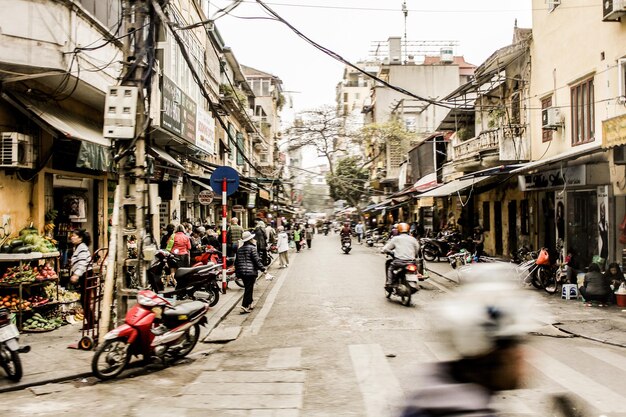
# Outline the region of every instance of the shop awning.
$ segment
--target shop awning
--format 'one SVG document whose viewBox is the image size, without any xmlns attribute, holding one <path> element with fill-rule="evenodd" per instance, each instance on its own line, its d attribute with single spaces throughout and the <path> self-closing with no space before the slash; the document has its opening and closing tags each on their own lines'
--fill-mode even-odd
<svg viewBox="0 0 626 417">
<path fill-rule="evenodd" d="M 213 190 L 211 186 L 199 180 L 193 179 L 195 178 L 190 178 L 191 182 L 192 182 L 197 185 L 198 185 L 202 188 L 206 189 L 207 190 Z"/>
<path fill-rule="evenodd" d="M 183 165 L 181 164 L 173 157 L 166 151 L 156 146 L 152 146 L 149 152 L 154 154 L 154 156 L 171 165 L 177 169 L 184 171 L 185 169 Z"/>
<path fill-rule="evenodd" d="M 474 186 L 490 178 L 488 175 L 483 177 L 461 179 L 457 179 L 425 193 L 419 195 L 418 198 L 427 197 L 443 197 L 453 195 L 462 191 L 466 189 Z"/>
<path fill-rule="evenodd" d="M 105 147 L 111 147 L 111 141 L 102 135 L 102 127 L 69 111 L 62 108 L 55 102 L 37 102 L 21 95 L 15 95 L 16 100 L 13 100 L 4 93 L 3 97 L 12 103 L 24 108 L 34 115 L 45 122 L 56 130 L 62 133 L 66 137 L 88 142 Z"/>
<path fill-rule="evenodd" d="M 519 168 L 509 171 L 513 174 L 529 172 L 530 171 L 537 168 L 559 162 L 569 160 L 573 160 L 583 156 L 591 154 L 601 150 L 601 145 L 597 145 L 595 146 L 583 149 L 573 149 L 545 159 L 538 160 L 525 164 Z"/>
<path fill-rule="evenodd" d="M 478 171 L 468 173 L 459 178 L 464 179 L 471 178 L 488 176 L 504 174 L 509 174 L 515 170 L 522 168 L 526 166 L 526 164 L 513 164 L 509 165 L 502 165 L 495 167 L 485 169 Z"/>
</svg>

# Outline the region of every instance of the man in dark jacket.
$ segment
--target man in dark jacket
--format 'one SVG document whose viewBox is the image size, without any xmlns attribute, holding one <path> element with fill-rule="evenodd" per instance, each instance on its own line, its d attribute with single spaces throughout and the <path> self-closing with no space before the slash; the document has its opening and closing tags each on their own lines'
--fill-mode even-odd
<svg viewBox="0 0 626 417">
<path fill-rule="evenodd" d="M 237 277 L 242 279 L 244 283 L 244 294 L 241 309 L 241 314 L 249 313 L 253 308 L 253 291 L 259 270 L 265 272 L 265 268 L 260 259 L 254 240 L 255 235 L 248 231 L 245 231 L 242 236 L 243 245 L 237 251 L 235 263 L 235 272 Z"/>
<path fill-rule="evenodd" d="M 256 242 L 257 251 L 261 260 L 264 265 L 269 265 L 267 257 L 267 246 L 265 224 L 262 220 L 259 220 L 254 231 L 254 238 Z"/>
</svg>

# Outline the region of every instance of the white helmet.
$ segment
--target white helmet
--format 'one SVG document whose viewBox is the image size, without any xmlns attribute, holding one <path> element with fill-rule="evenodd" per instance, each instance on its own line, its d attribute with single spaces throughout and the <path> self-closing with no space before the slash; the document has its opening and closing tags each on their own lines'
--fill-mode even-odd
<svg viewBox="0 0 626 417">
<path fill-rule="evenodd" d="M 437 329 L 450 350 L 455 359 L 478 357 L 494 351 L 505 342 L 520 339 L 537 327 L 536 317 L 538 312 L 531 294 L 521 290 L 512 267 L 504 263 L 472 265 L 464 275 L 461 287 L 442 302 L 435 313 Z"/>
</svg>

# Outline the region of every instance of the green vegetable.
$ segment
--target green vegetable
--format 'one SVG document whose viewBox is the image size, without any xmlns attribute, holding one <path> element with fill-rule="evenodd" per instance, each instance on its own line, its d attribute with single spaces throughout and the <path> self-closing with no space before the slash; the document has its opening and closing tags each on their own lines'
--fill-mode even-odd
<svg viewBox="0 0 626 417">
<path fill-rule="evenodd" d="M 0 248 L 0 252 L 5 253 L 10 253 L 11 249 L 11 246 L 9 245 L 4 245 Z"/>
<path fill-rule="evenodd" d="M 25 245 L 24 244 L 24 242 L 22 240 L 18 239 L 15 239 L 10 242 L 10 246 L 13 248 L 14 248 Z"/>
<path fill-rule="evenodd" d="M 34 246 L 30 245 L 26 245 L 26 246 L 13 247 L 12 253 L 20 254 L 31 253 L 35 248 Z"/>
</svg>

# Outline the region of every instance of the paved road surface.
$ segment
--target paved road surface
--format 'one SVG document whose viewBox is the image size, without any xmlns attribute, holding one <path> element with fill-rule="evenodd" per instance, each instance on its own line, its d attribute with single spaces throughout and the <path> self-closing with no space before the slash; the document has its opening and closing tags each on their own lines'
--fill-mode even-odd
<svg viewBox="0 0 626 417">
<path fill-rule="evenodd" d="M 88 384 L 61 384 L 51 388 L 59 392 L 37 396 L 30 391 L 3 394 L 0 411 L 8 415 L 64 415 L 89 410 L 89 415 L 170 416 L 281 417 L 356 416 L 379 417 L 393 416 L 405 395 L 415 388 L 414 374 L 423 362 L 445 360 L 446 355 L 441 342 L 432 331 L 433 318 L 428 312 L 428 305 L 447 294 L 438 286 L 427 284 L 414 298 L 414 305 L 408 308 L 384 297 L 382 286 L 384 257 L 371 248 L 356 245 L 350 256 L 340 253 L 338 235 L 317 235 L 310 250 L 292 256 L 290 268 L 276 271 L 276 278 L 269 284 L 252 315 L 231 314 L 222 325 L 226 327 L 242 327 L 241 337 L 223 346 L 205 344 L 196 349 L 221 348 L 211 355 L 166 369 L 154 369 L 146 374 L 107 383 Z M 550 393 L 569 392 L 588 406 L 590 415 L 626 416 L 626 350 L 581 339 L 534 336 L 527 361 L 530 371 L 527 389 L 500 394 L 496 405 L 509 416 L 551 416 Z"/>
</svg>

